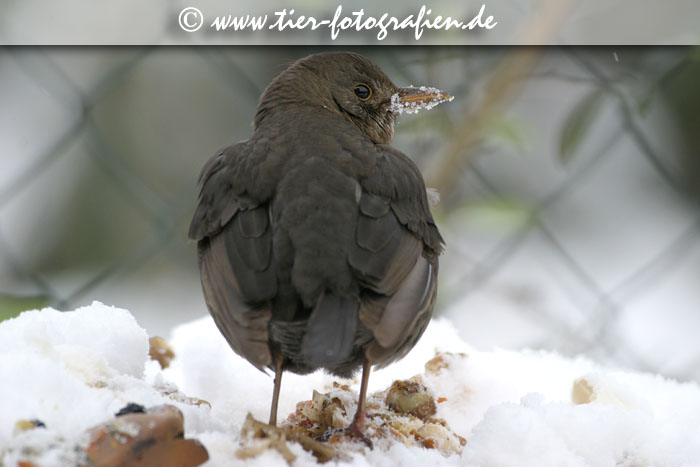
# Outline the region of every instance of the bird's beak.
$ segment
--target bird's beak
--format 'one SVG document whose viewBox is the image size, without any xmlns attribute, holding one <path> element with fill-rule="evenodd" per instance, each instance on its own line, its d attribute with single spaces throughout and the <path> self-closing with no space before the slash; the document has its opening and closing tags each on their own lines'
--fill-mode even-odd
<svg viewBox="0 0 700 467">
<path fill-rule="evenodd" d="M 448 93 L 432 87 L 421 86 L 419 87 L 409 87 L 399 88 L 397 93 L 392 96 L 390 111 L 400 113 L 405 112 L 410 113 L 414 113 L 422 109 L 430 109 L 443 102 L 454 100 L 454 97 Z"/>
</svg>

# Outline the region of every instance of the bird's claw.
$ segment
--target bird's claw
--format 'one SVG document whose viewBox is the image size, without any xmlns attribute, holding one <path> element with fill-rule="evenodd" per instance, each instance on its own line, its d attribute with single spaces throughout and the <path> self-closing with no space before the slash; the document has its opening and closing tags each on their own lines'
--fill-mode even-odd
<svg viewBox="0 0 700 467">
<path fill-rule="evenodd" d="M 360 441 L 368 447 L 368 448 L 373 449 L 373 443 L 371 439 L 364 434 L 362 427 L 357 424 L 353 421 L 349 426 L 345 428 L 335 429 L 331 428 L 321 435 L 314 439 L 318 441 L 326 443 L 335 437 L 341 439 L 351 439 Z"/>
<path fill-rule="evenodd" d="M 363 442 L 369 449 L 373 449 L 373 443 L 370 438 L 365 435 L 361 426 L 359 426 L 353 421 L 350 426 L 345 429 L 345 434 L 351 437 Z"/>
</svg>

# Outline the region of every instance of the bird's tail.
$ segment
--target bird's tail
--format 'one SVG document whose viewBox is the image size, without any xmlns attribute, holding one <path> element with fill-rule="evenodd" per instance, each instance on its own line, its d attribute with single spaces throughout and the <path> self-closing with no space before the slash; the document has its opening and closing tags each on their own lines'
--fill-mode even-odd
<svg viewBox="0 0 700 467">
<path fill-rule="evenodd" d="M 312 366 L 331 367 L 345 361 L 351 354 L 356 331 L 358 318 L 359 302 L 357 297 L 340 297 L 326 291 L 321 295 L 308 320 L 307 331 L 302 346 L 302 352 L 304 357 Z"/>
</svg>

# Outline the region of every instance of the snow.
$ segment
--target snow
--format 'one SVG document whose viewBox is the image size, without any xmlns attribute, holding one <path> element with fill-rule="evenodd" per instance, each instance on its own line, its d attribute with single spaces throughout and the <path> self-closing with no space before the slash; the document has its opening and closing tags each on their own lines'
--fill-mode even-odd
<svg viewBox="0 0 700 467">
<path fill-rule="evenodd" d="M 437 417 L 445 419 L 451 429 L 468 440 L 460 455 L 443 456 L 439 451 L 396 443 L 383 449 L 348 452 L 336 465 L 369 466 L 458 466 L 640 466 L 645 465 L 700 466 L 700 387 L 694 383 L 680 383 L 653 375 L 603 367 L 584 358 L 570 359 L 542 351 L 476 350 L 460 340 L 451 322 L 436 318 L 410 356 L 384 370 L 371 373 L 370 392 L 385 390 L 395 380 L 421 374 L 426 387 L 439 398 Z M 270 450 L 255 458 L 244 460 L 236 458 L 242 424 L 248 411 L 259 420 L 267 420 L 273 379 L 233 354 L 208 316 L 176 327 L 168 340 L 177 356 L 165 371 L 148 358 L 148 336 L 128 311 L 97 303 L 68 313 L 49 309 L 27 312 L 0 325 L 0 465 L 17 465 L 28 450 L 37 453 L 33 460 L 40 465 L 69 465 L 75 461 L 73 446 L 82 442 L 84 430 L 112 418 L 129 401 L 149 406 L 174 403 L 184 414 L 186 437 L 201 440 L 210 454 L 208 465 L 287 466 L 280 453 Z M 284 373 L 280 407 L 280 421 L 295 410 L 296 402 L 311 399 L 313 389 L 327 393 L 337 379 L 320 373 L 304 376 Z M 288 446 L 297 457 L 294 466 L 314 465 L 316 459 L 294 442 Z M 47 428 L 16 432 L 14 426 L 18 420 L 40 419 Z M 188 404 L 186 396 L 206 399 L 212 406 Z M 356 395 L 359 380 L 349 382 Z"/>
</svg>

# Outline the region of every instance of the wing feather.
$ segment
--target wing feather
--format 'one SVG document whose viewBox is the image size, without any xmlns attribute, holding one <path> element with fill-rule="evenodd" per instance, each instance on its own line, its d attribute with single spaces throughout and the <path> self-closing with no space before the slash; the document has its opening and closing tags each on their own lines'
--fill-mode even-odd
<svg viewBox="0 0 700 467">
<path fill-rule="evenodd" d="M 268 324 L 272 315 L 271 303 L 277 292 L 277 280 L 272 247 L 273 236 L 267 203 L 256 204 L 235 193 L 233 175 L 238 159 L 244 156 L 245 141 L 226 148 L 208 161 L 200 176 L 200 194 L 188 235 L 198 242 L 198 256 L 205 301 L 215 322 L 233 350 L 261 370 L 272 363 L 268 340 Z"/>
<path fill-rule="evenodd" d="M 355 243 L 350 250 L 349 261 L 363 289 L 360 296 L 359 320 L 373 333 L 374 339 L 364 354 L 375 364 L 382 366 L 402 357 L 413 347 L 429 322 L 437 291 L 438 256 L 442 250 L 443 241 L 431 215 L 423 179 L 415 164 L 401 152 L 389 146 L 378 145 L 381 152 L 377 159 L 377 170 L 360 182 L 363 190 L 360 199 Z"/>
</svg>

